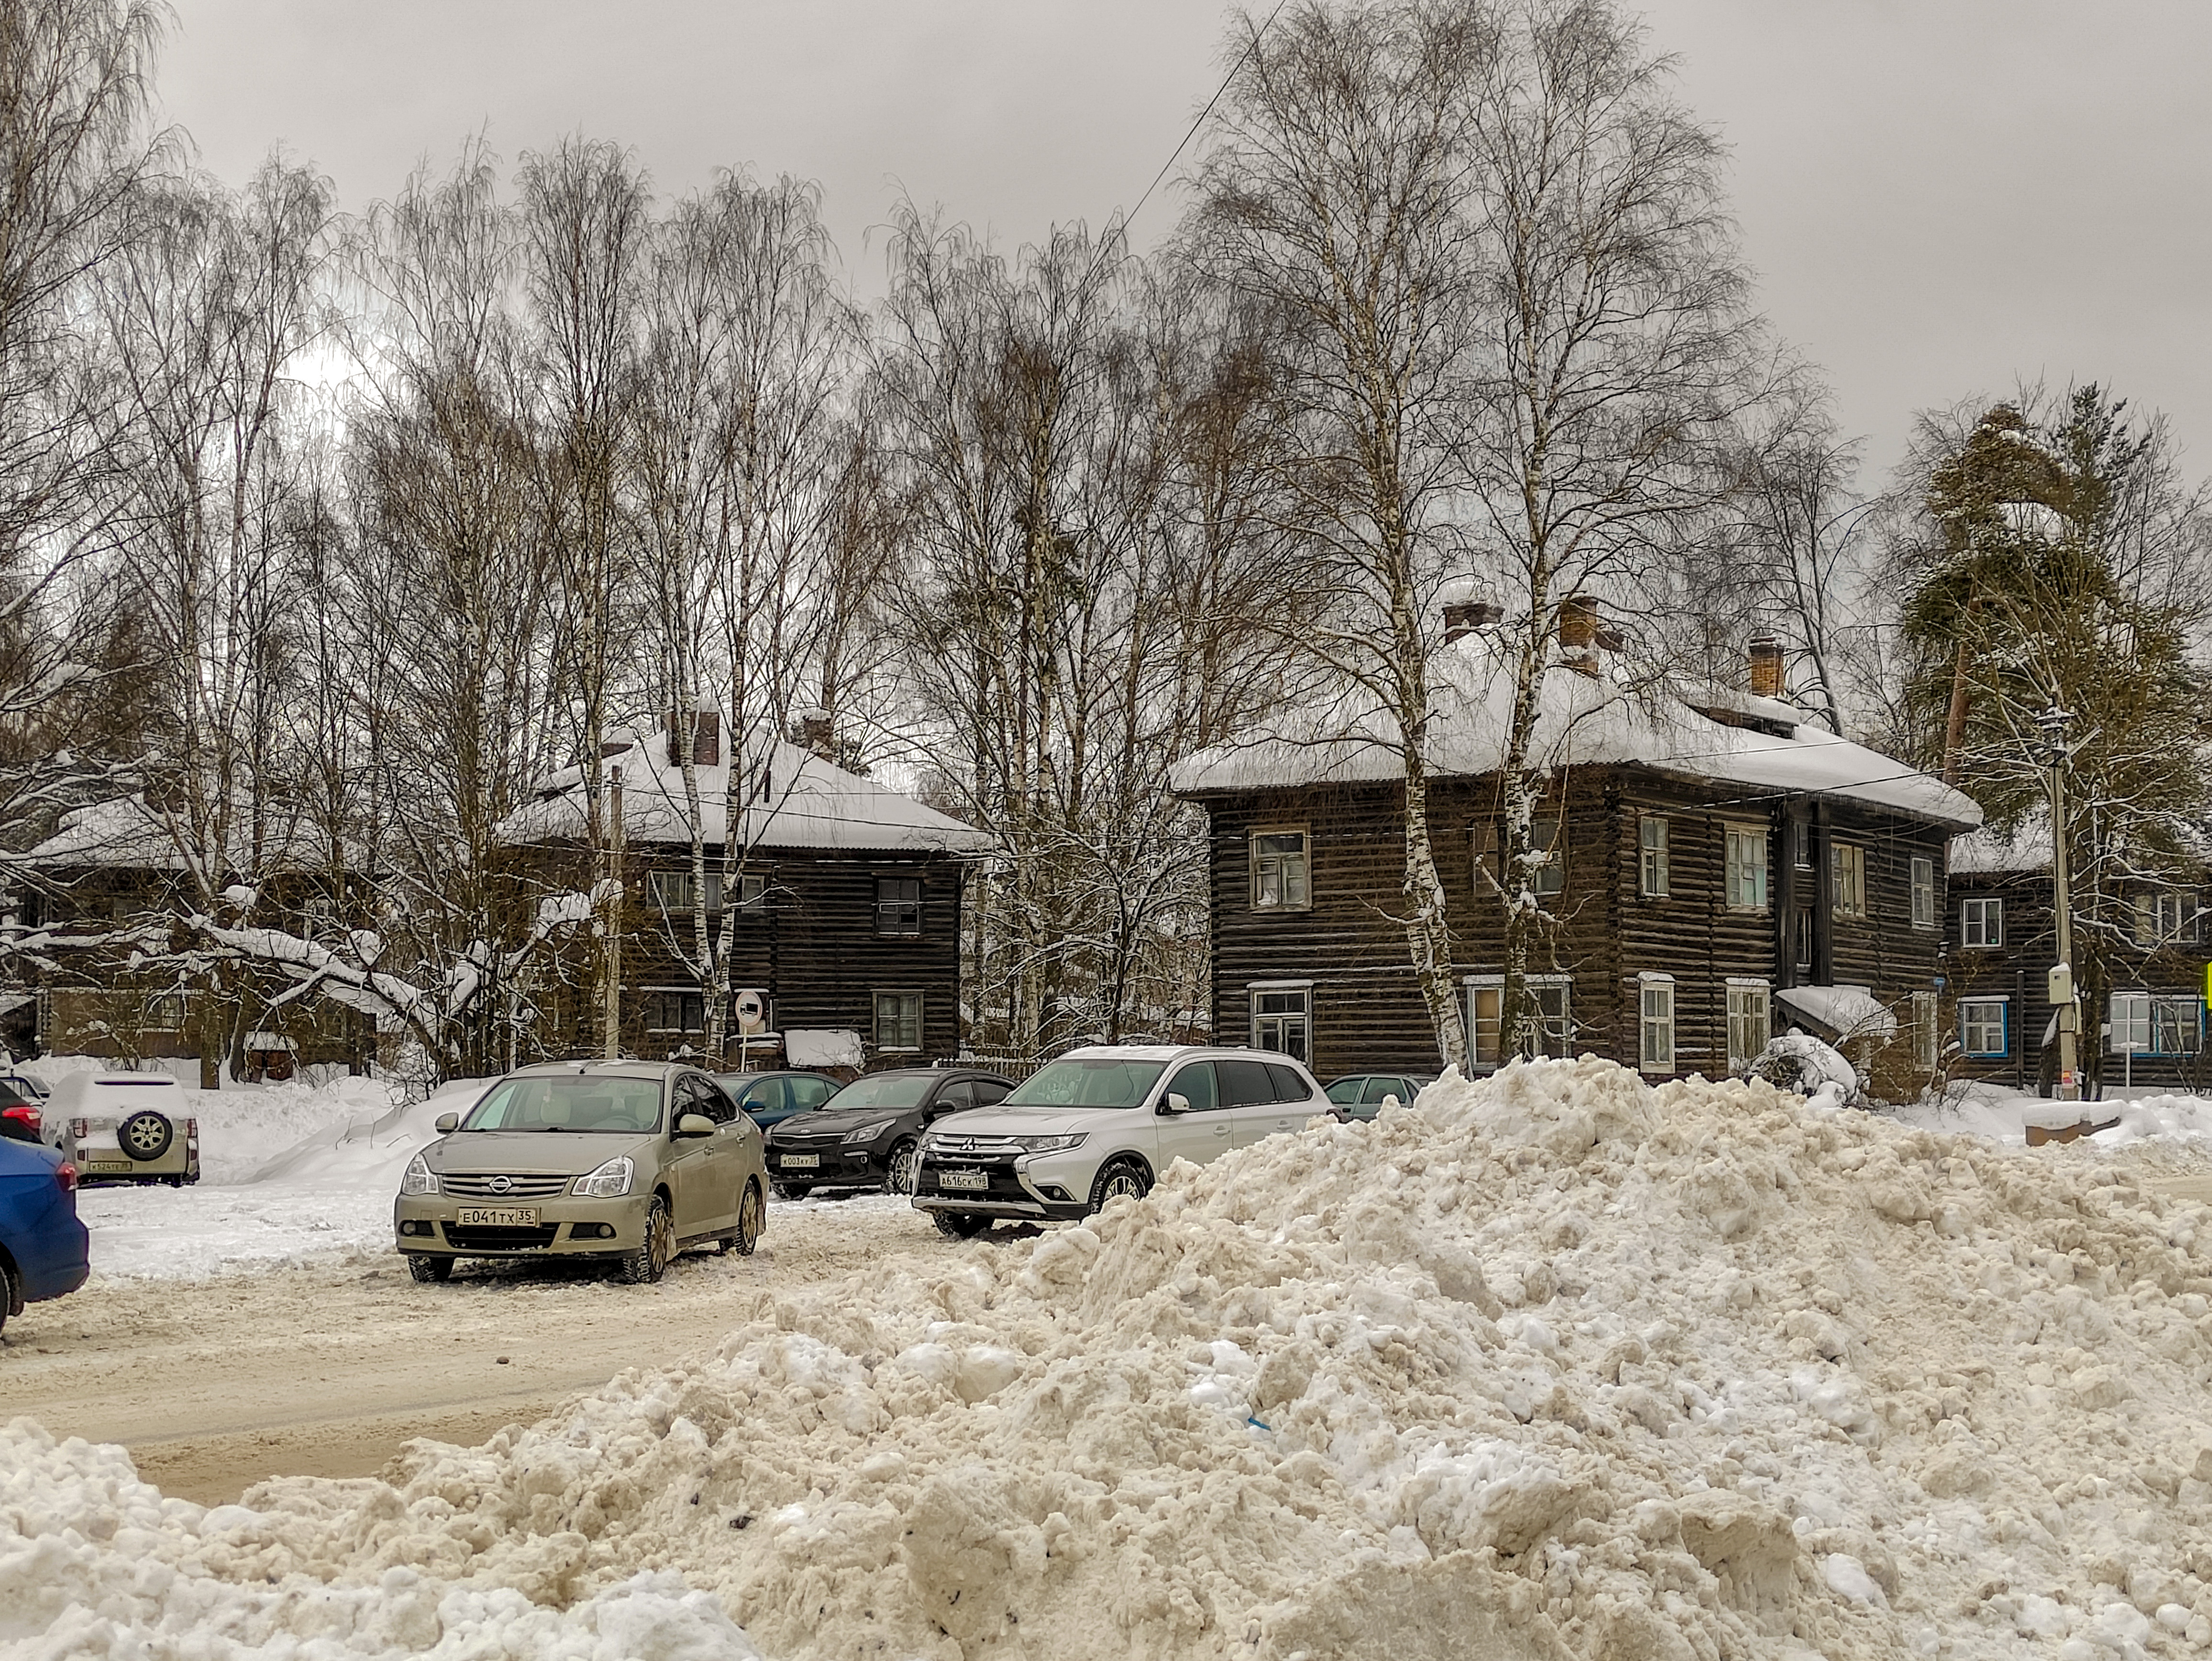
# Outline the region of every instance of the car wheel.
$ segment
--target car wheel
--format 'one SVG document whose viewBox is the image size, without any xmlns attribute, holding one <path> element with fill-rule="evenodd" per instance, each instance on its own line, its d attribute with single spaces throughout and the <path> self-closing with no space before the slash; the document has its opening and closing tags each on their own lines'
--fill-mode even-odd
<svg viewBox="0 0 2212 1661">
<path fill-rule="evenodd" d="M 950 1238 L 972 1239 L 992 1226 L 994 1220 L 987 1214 L 982 1214 L 937 1211 L 932 1214 L 934 1223 L 939 1232 Z"/>
<path fill-rule="evenodd" d="M 799 1201 L 805 1199 L 811 1191 L 811 1184 L 781 1182 L 775 1184 L 775 1189 L 777 1198 L 787 1201 Z"/>
<path fill-rule="evenodd" d="M 736 1233 L 724 1238 L 721 1244 L 725 1252 L 733 1249 L 740 1255 L 751 1256 L 755 1250 L 764 1228 L 764 1205 L 758 1184 L 748 1181 L 740 1205 Z"/>
<path fill-rule="evenodd" d="M 1094 1182 L 1088 1208 L 1091 1214 L 1096 1214 L 1111 1200 L 1121 1197 L 1141 1199 L 1148 1193 L 1152 1185 L 1152 1177 L 1143 1166 L 1132 1160 L 1117 1159 L 1103 1167 Z"/>
<path fill-rule="evenodd" d="M 409 1255 L 408 1261 L 410 1275 L 416 1282 L 427 1284 L 444 1283 L 451 1279 L 455 1260 L 447 1256 L 416 1253 Z"/>
<path fill-rule="evenodd" d="M 917 1190 L 919 1167 L 918 1145 L 911 1139 L 902 1139 L 891 1148 L 886 1161 L 886 1192 L 909 1196 Z"/>
<path fill-rule="evenodd" d="M 12 1269 L 5 1261 L 0 1261 L 0 1333 L 3 1333 L 8 1321 L 17 1306 L 19 1293 Z"/>
<path fill-rule="evenodd" d="M 136 1112 L 125 1118 L 118 1130 L 118 1140 L 125 1153 L 133 1160 L 143 1163 L 156 1160 L 167 1152 L 174 1138 L 171 1122 L 160 1112 L 149 1109 Z"/>
<path fill-rule="evenodd" d="M 620 1278 L 629 1284 L 653 1284 L 661 1280 L 674 1253 L 673 1226 L 665 1199 L 656 1194 L 650 1203 L 641 1245 L 635 1250 L 624 1255 L 619 1261 Z"/>
</svg>

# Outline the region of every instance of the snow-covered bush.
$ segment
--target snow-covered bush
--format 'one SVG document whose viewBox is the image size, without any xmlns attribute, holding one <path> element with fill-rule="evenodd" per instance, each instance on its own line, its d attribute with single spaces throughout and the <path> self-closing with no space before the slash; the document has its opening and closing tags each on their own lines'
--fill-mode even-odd
<svg viewBox="0 0 2212 1661">
<path fill-rule="evenodd" d="M 1751 1066 L 1751 1075 L 1810 1098 L 1826 1088 L 1840 1104 L 1857 1104 L 1864 1101 L 1864 1082 L 1850 1062 L 1836 1048 L 1797 1029 L 1771 1040 Z"/>
</svg>

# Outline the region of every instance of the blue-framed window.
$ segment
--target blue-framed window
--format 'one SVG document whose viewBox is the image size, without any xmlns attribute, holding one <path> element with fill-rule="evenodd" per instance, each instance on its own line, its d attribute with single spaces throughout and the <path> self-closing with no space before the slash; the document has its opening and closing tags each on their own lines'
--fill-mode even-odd
<svg viewBox="0 0 2212 1661">
<path fill-rule="evenodd" d="M 2005 997 L 1961 999 L 1958 1007 L 1962 1054 L 1970 1058 L 2002 1057 L 2010 1055 L 2009 1002 Z"/>
<path fill-rule="evenodd" d="M 2131 1053 L 2149 1056 L 2194 1056 L 2202 1046 L 2203 1007 L 2196 995 L 2124 991 L 2112 995 L 2109 1009 L 2109 1050 L 2115 1055 Z"/>
</svg>

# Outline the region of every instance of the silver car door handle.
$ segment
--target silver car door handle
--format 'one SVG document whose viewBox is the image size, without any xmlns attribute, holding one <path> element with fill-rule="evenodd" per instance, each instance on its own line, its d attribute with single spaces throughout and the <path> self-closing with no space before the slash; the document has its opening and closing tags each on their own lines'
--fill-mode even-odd
<svg viewBox="0 0 2212 1661">
<path fill-rule="evenodd" d="M 1216 1137 L 1227 1137 L 1231 1133 L 1231 1127 L 1225 1123 L 1215 1125 L 1213 1133 Z"/>
</svg>

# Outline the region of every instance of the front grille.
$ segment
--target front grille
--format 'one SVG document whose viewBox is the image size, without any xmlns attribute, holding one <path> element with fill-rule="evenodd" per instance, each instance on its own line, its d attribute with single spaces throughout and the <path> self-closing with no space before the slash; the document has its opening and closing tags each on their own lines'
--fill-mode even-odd
<svg viewBox="0 0 2212 1661">
<path fill-rule="evenodd" d="M 927 1151 L 931 1157 L 946 1156 L 965 1159 L 1010 1159 L 1028 1150 L 1022 1143 L 1009 1136 L 975 1135 L 936 1133 L 931 1136 Z"/>
<path fill-rule="evenodd" d="M 921 1168 L 917 1191 L 923 1195 L 977 1200 L 1007 1201 L 1035 1204 L 1036 1197 L 1022 1186 L 1015 1176 L 1011 1164 L 987 1164 L 981 1160 L 965 1158 L 942 1160 L 934 1154 Z M 967 1171 L 981 1170 L 989 1181 L 986 1189 L 945 1187 L 939 1180 L 939 1172 L 949 1167 Z"/>
<path fill-rule="evenodd" d="M 506 1201 L 541 1200 L 562 1195 L 572 1178 L 564 1173 L 444 1173 L 440 1177 L 442 1192 L 453 1197 L 474 1200 Z"/>
<path fill-rule="evenodd" d="M 531 1227 L 464 1226 L 447 1222 L 444 1226 L 447 1244 L 457 1250 L 476 1251 L 505 1251 L 541 1250 L 551 1244 L 557 1232 L 557 1224 Z"/>
</svg>

